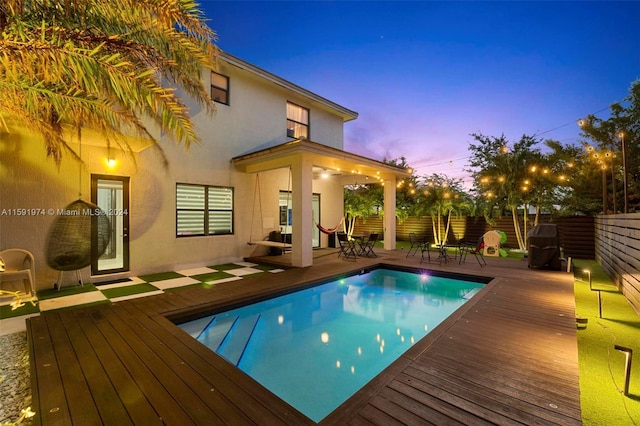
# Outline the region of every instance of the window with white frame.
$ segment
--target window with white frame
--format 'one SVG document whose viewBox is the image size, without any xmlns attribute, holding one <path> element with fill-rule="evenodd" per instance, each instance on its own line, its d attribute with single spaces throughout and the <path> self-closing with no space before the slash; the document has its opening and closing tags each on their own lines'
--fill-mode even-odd
<svg viewBox="0 0 640 426">
<path fill-rule="evenodd" d="M 287 136 L 299 139 L 309 139 L 309 109 L 297 105 L 287 101 Z"/>
<path fill-rule="evenodd" d="M 176 187 L 176 236 L 180 237 L 191 236 L 224 235 L 233 233 L 233 209 L 234 197 L 233 188 L 203 185 L 186 184 L 178 183 Z"/>
<path fill-rule="evenodd" d="M 224 104 L 229 106 L 229 77 L 222 75 L 212 71 L 211 74 L 211 99 L 216 102 Z"/>
</svg>

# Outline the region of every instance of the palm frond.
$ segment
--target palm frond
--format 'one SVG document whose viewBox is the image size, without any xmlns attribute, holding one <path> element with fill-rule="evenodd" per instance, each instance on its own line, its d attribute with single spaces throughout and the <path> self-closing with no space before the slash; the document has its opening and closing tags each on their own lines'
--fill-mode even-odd
<svg viewBox="0 0 640 426">
<path fill-rule="evenodd" d="M 80 5 L 62 1 L 27 0 L 23 1 L 8 1 L 0 10 L 0 89 L 3 93 L 0 106 L 5 113 L 16 115 L 43 136 L 48 153 L 59 163 L 65 144 L 62 131 L 66 127 L 90 127 L 105 137 L 108 142 L 130 131 L 154 141 L 146 125 L 149 119 L 163 131 L 188 148 L 191 143 L 199 141 L 185 102 L 177 93 L 185 93 L 202 106 L 209 115 L 215 112 L 215 107 L 200 79 L 202 68 L 214 68 L 215 33 L 207 27 L 195 2 L 187 0 L 88 0 Z"/>
</svg>

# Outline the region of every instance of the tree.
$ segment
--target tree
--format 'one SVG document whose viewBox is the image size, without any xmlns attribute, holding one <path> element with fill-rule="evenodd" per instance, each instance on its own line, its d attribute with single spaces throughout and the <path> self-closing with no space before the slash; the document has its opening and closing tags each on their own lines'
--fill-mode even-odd
<svg viewBox="0 0 640 426">
<path fill-rule="evenodd" d="M 179 88 L 209 113 L 216 111 L 214 105 L 200 79 L 203 67 L 214 69 L 215 33 L 205 24 L 203 15 L 194 0 L 84 0 L 80 2 L 61 0 L 4 0 L 0 6 L 0 94 L 0 127 L 10 133 L 20 124 L 41 135 L 48 154 L 58 165 L 65 150 L 78 158 L 68 145 L 71 135 L 80 135 L 80 129 L 88 128 L 99 133 L 109 147 L 114 143 L 126 150 L 131 151 L 124 135 L 136 135 L 150 140 L 158 147 L 148 121 L 187 147 L 198 140 L 186 104 L 178 93 Z"/>
<path fill-rule="evenodd" d="M 628 95 L 622 103 L 615 103 L 611 105 L 611 116 L 607 119 L 602 119 L 590 114 L 579 121 L 582 131 L 582 136 L 594 144 L 589 146 L 595 151 L 608 152 L 612 155 L 610 159 L 608 168 L 611 172 L 614 213 L 624 210 L 625 202 L 628 211 L 640 210 L 640 79 L 631 84 Z M 618 206 L 615 200 L 620 200 L 624 192 L 624 186 L 625 176 L 627 183 L 627 199 Z"/>
<path fill-rule="evenodd" d="M 418 215 L 430 215 L 432 220 L 432 225 L 435 244 L 440 245 L 446 243 L 450 229 L 451 221 L 453 215 L 458 216 L 471 210 L 471 204 L 468 197 L 463 188 L 461 180 L 438 174 L 433 174 L 423 178 L 424 183 L 419 190 L 420 198 L 417 204 L 419 206 Z M 443 219 L 446 218 L 446 222 L 443 227 Z"/>
<path fill-rule="evenodd" d="M 510 146 L 504 135 L 500 137 L 488 137 L 481 134 L 471 134 L 478 144 L 470 144 L 469 149 L 472 153 L 469 162 L 470 167 L 468 171 L 472 174 L 477 191 L 493 202 L 494 206 L 502 210 L 508 209 L 511 213 L 518 245 L 521 250 L 525 250 L 526 242 L 521 232 L 518 217 L 518 207 L 526 203 L 529 188 L 527 184 L 527 168 L 541 158 L 541 152 L 534 146 L 539 142 L 534 137 L 525 135 Z"/>
<path fill-rule="evenodd" d="M 372 214 L 375 204 L 375 198 L 371 197 L 370 188 L 366 185 L 356 185 L 358 186 L 346 187 L 344 189 L 344 211 L 346 216 L 344 224 L 346 234 L 350 237 L 353 233 L 355 226 L 355 222 L 358 217 L 362 218 L 364 222 Z"/>
<path fill-rule="evenodd" d="M 556 179 L 557 184 L 553 190 L 553 198 L 551 202 L 559 208 L 558 215 L 593 215 L 603 211 L 601 184 L 601 175 L 603 171 L 598 165 L 591 160 L 587 152 L 583 147 L 570 144 L 563 145 L 556 141 L 546 140 L 545 145 L 551 150 L 547 155 Z"/>
</svg>

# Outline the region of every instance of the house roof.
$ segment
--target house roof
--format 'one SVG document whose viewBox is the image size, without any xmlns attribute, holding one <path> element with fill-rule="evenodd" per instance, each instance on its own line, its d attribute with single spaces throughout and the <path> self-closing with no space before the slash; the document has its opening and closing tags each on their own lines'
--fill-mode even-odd
<svg viewBox="0 0 640 426">
<path fill-rule="evenodd" d="M 411 175 L 411 170 L 389 164 L 315 142 L 303 139 L 298 139 L 278 145 L 232 158 L 231 162 L 238 168 L 247 173 L 253 173 L 281 168 L 290 166 L 294 158 L 303 155 L 310 157 L 314 166 L 328 171 L 334 175 L 342 175 L 346 181 L 350 180 L 356 182 L 359 178 L 361 184 L 365 178 L 393 180 L 397 178 L 405 178 Z"/>
<path fill-rule="evenodd" d="M 303 96 L 320 105 L 325 109 L 329 109 L 341 116 L 345 122 L 353 120 L 358 117 L 358 113 L 327 99 L 306 89 L 252 64 L 223 51 L 219 51 L 219 58 L 229 64 L 237 67 L 260 77 L 279 86 Z"/>
</svg>

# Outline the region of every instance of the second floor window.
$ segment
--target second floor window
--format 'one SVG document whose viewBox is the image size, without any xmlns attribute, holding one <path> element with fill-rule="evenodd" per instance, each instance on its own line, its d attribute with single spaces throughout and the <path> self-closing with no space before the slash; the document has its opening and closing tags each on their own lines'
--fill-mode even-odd
<svg viewBox="0 0 640 426">
<path fill-rule="evenodd" d="M 309 139 L 309 109 L 297 105 L 289 102 L 287 102 L 287 136 L 299 139 Z"/>
<path fill-rule="evenodd" d="M 215 101 L 224 104 L 229 105 L 229 77 L 211 71 L 211 99 Z"/>
</svg>

